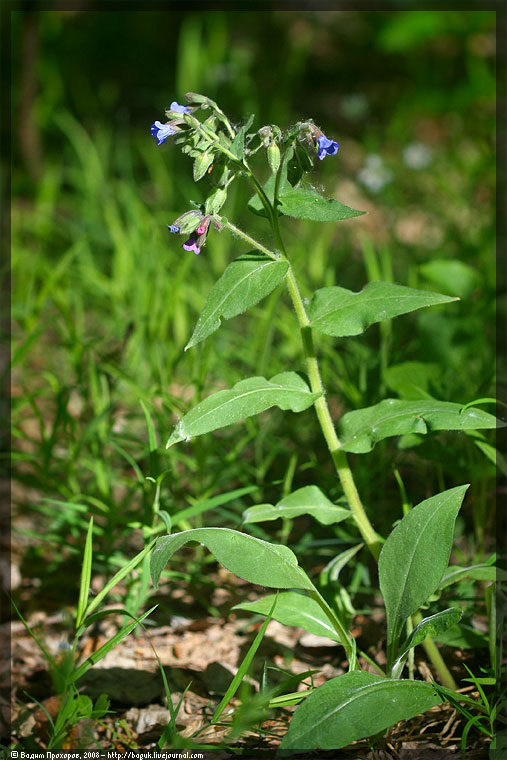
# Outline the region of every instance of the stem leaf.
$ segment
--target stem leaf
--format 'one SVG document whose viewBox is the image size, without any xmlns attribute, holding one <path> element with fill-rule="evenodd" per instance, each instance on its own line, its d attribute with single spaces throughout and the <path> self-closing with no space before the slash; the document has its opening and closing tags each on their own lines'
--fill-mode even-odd
<svg viewBox="0 0 507 760">
<path fill-rule="evenodd" d="M 189 542 L 198 542 L 205 546 L 225 568 L 239 577 L 252 583 L 272 588 L 296 588 L 314 590 L 313 585 L 303 569 L 299 567 L 296 556 L 289 548 L 283 545 L 273 544 L 237 531 L 225 528 L 197 528 L 165 536 L 158 539 L 151 558 L 151 574 L 153 582 L 157 586 L 162 571 L 174 552 Z"/>
<path fill-rule="evenodd" d="M 231 389 L 220 391 L 210 396 L 196 406 L 181 419 L 166 444 L 166 449 L 180 441 L 221 428 L 262 412 L 274 406 L 295 412 L 300 412 L 309 407 L 320 394 L 312 393 L 304 380 L 294 372 L 282 372 L 268 380 L 263 377 L 252 377 L 238 382 Z"/>
<path fill-rule="evenodd" d="M 329 638 L 334 640 L 341 644 L 342 641 L 317 602 L 306 594 L 294 591 L 279 592 L 277 605 L 271 617 L 284 625 L 300 627 L 313 634 Z M 258 614 L 265 615 L 269 614 L 275 595 L 269 595 L 253 602 L 246 602 L 235 605 L 233 609 L 243 610 Z"/>
<path fill-rule="evenodd" d="M 211 289 L 186 350 L 204 340 L 220 327 L 221 319 L 229 319 L 242 313 L 256 304 L 274 290 L 284 277 L 288 269 L 288 262 L 281 260 L 273 260 L 260 253 L 252 251 L 239 257 L 228 266 L 220 278 Z"/>
<path fill-rule="evenodd" d="M 321 333 L 336 337 L 341 337 L 361 334 L 373 324 L 425 307 L 454 301 L 459 299 L 437 293 L 412 288 L 388 282 L 370 282 L 358 293 L 338 286 L 328 287 L 316 291 L 309 306 L 308 313 L 312 326 Z"/>
<path fill-rule="evenodd" d="M 351 516 L 350 510 L 337 505 L 330 501 L 316 485 L 311 485 L 299 489 L 281 499 L 276 505 L 266 504 L 257 505 L 249 508 L 243 514 L 243 523 L 254 523 L 275 520 L 281 518 L 291 519 L 304 514 L 310 515 L 323 525 L 328 525 L 338 523 Z"/>
<path fill-rule="evenodd" d="M 299 219 L 306 219 L 316 221 L 340 221 L 359 216 L 365 213 L 351 208 L 334 199 L 326 199 L 318 193 L 309 189 L 297 188 L 283 190 L 279 196 L 280 204 L 278 208 L 281 213 Z"/>
<path fill-rule="evenodd" d="M 373 406 L 349 412 L 342 417 L 339 425 L 341 448 L 345 451 L 356 453 L 365 453 L 371 451 L 376 443 L 388 437 L 403 435 L 411 433 L 423 434 L 439 430 L 467 430 L 503 427 L 505 424 L 492 415 L 477 408 L 470 408 L 463 412 L 461 404 L 430 399 L 412 400 L 386 399 Z"/>
</svg>

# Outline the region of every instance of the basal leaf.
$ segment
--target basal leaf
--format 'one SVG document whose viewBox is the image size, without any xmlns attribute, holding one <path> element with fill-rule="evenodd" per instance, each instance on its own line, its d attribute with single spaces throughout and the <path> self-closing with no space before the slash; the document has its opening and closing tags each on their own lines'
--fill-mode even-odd
<svg viewBox="0 0 507 760">
<path fill-rule="evenodd" d="M 174 552 L 189 542 L 197 542 L 205 546 L 225 568 L 239 577 L 252 583 L 272 588 L 285 588 L 314 589 L 313 585 L 303 569 L 298 566 L 296 555 L 285 545 L 273 544 L 237 531 L 225 528 L 197 528 L 162 537 L 157 540 L 151 559 L 151 576 L 154 584 L 157 585 L 162 571 Z"/>
<path fill-rule="evenodd" d="M 281 518 L 294 518 L 303 514 L 309 514 L 322 524 L 327 525 L 340 522 L 350 516 L 350 510 L 346 509 L 331 502 L 317 486 L 312 485 L 301 488 L 283 498 L 274 506 L 270 504 L 257 505 L 246 510 L 243 514 L 243 523 L 254 523 L 275 520 Z"/>
<path fill-rule="evenodd" d="M 415 289 L 392 283 L 375 281 L 368 283 L 359 293 L 340 287 L 327 287 L 316 291 L 310 303 L 308 313 L 313 328 L 325 334 L 337 337 L 351 336 L 361 334 L 372 324 L 404 314 L 428 306 L 450 302 L 458 299 L 436 293 Z"/>
<path fill-rule="evenodd" d="M 388 648 L 394 658 L 394 652 L 403 626 L 409 615 L 417 611 L 437 588 L 447 567 L 452 545 L 454 524 L 468 485 L 450 489 L 421 502 L 407 513 L 389 535 L 381 551 L 379 561 L 379 573 L 380 587 L 386 607 Z"/>
<path fill-rule="evenodd" d="M 255 252 L 250 252 L 239 257 L 228 266 L 220 278 L 211 289 L 192 336 L 185 350 L 199 343 L 219 328 L 222 319 L 229 319 L 242 313 L 257 303 L 271 292 L 283 279 L 288 269 L 288 261 L 276 261 L 262 254 Z"/>
<path fill-rule="evenodd" d="M 507 580 L 507 574 L 504 570 L 493 565 L 489 565 L 485 563 L 482 563 L 467 567 L 452 566 L 447 569 L 439 585 L 440 590 L 467 577 L 475 580 L 496 582 L 495 581 L 503 581 Z"/>
<path fill-rule="evenodd" d="M 280 206 L 279 211 L 284 214 L 299 219 L 306 219 L 316 221 L 337 221 L 344 220 L 364 214 L 365 212 L 353 209 L 345 205 L 334 199 L 326 199 L 313 190 L 301 188 L 284 189 L 279 195 Z"/>
<path fill-rule="evenodd" d="M 371 451 L 377 442 L 388 437 L 412 433 L 423 434 L 438 430 L 463 430 L 493 428 L 505 426 L 492 415 L 477 408 L 469 408 L 462 412 L 462 405 L 430 399 L 409 401 L 394 399 L 387 399 L 373 406 L 349 412 L 342 417 L 339 427 L 341 447 L 346 451 L 357 453 L 365 453 Z"/>
<path fill-rule="evenodd" d="M 331 750 L 345 747 L 356 740 L 375 735 L 402 720 L 407 720 L 442 702 L 430 684 L 422 681 L 386 679 L 364 671 L 350 671 L 325 683 L 309 695 L 296 709 L 287 732 L 281 743 L 281 749 L 295 752 L 313 749 Z"/>
<path fill-rule="evenodd" d="M 279 593 L 276 607 L 272 617 L 284 625 L 300 627 L 313 634 L 330 638 L 341 644 L 340 638 L 317 602 L 306 594 L 293 591 Z M 235 605 L 232 609 L 239 609 L 263 615 L 268 615 L 276 595 L 269 595 L 253 602 L 246 602 Z"/>
<path fill-rule="evenodd" d="M 252 377 L 239 382 L 231 389 L 220 391 L 208 397 L 189 412 L 180 420 L 166 444 L 167 448 L 178 442 L 221 428 L 262 412 L 274 406 L 295 412 L 300 412 L 309 407 L 319 395 L 312 393 L 303 379 L 294 372 L 283 372 L 268 380 L 262 377 Z"/>
<path fill-rule="evenodd" d="M 423 619 L 413 630 L 407 640 L 403 645 L 392 670 L 391 676 L 396 679 L 401 673 L 406 659 L 410 650 L 424 641 L 428 635 L 433 638 L 443 634 L 448 629 L 457 624 L 461 618 L 462 614 L 461 610 L 457 608 L 451 608 L 442 611 Z"/>
</svg>

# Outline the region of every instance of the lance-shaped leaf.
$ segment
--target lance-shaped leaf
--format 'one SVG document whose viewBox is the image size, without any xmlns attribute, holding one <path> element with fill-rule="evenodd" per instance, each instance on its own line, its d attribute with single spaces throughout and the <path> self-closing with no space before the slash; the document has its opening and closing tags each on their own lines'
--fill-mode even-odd
<svg viewBox="0 0 507 760">
<path fill-rule="evenodd" d="M 407 640 L 402 647 L 396 661 L 393 666 L 391 674 L 392 678 L 398 678 L 402 671 L 404 663 L 410 650 L 424 641 L 427 636 L 434 638 L 442 634 L 449 628 L 457 624 L 461 618 L 462 614 L 461 610 L 457 608 L 450 608 L 423 619 L 413 630 Z"/>
<path fill-rule="evenodd" d="M 276 607 L 272 617 L 284 625 L 300 627 L 313 634 L 329 638 L 341 643 L 341 639 L 317 602 L 306 594 L 293 591 L 279 593 Z M 269 595 L 256 601 L 237 604 L 232 609 L 239 609 L 263 615 L 268 615 L 276 595 Z"/>
<path fill-rule="evenodd" d="M 188 440 L 196 436 L 221 428 L 262 412 L 274 406 L 295 412 L 300 412 L 309 407 L 320 394 L 312 393 L 304 380 L 294 372 L 283 372 L 268 380 L 262 377 L 252 377 L 237 383 L 232 389 L 220 391 L 208 397 L 189 412 L 180 420 L 166 444 L 166 448 L 182 440 Z"/>
<path fill-rule="evenodd" d="M 283 279 L 288 269 L 288 261 L 274 260 L 262 254 L 253 251 L 239 257 L 228 266 L 220 278 L 211 289 L 192 336 L 185 350 L 201 342 L 220 327 L 221 319 L 229 319 L 242 313 L 257 303 L 271 292 Z"/>
<path fill-rule="evenodd" d="M 281 518 L 291 519 L 304 514 L 309 514 L 322 524 L 327 525 L 340 522 L 351 515 L 350 510 L 346 509 L 331 502 L 317 486 L 311 485 L 299 489 L 281 499 L 276 505 L 266 504 L 257 505 L 246 510 L 243 514 L 243 523 L 254 523 L 275 520 Z"/>
<path fill-rule="evenodd" d="M 486 563 L 482 563 L 466 567 L 456 566 L 450 566 L 444 574 L 438 588 L 440 590 L 460 581 L 466 577 L 474 580 L 487 581 L 507 581 L 507 573 L 502 569 Z"/>
<path fill-rule="evenodd" d="M 313 190 L 301 188 L 285 189 L 279 194 L 279 211 L 284 214 L 299 219 L 306 219 L 316 221 L 340 221 L 359 216 L 365 213 L 351 208 L 334 199 L 326 199 L 318 193 Z"/>
<path fill-rule="evenodd" d="M 188 542 L 198 542 L 205 546 L 225 568 L 239 577 L 252 583 L 272 588 L 295 588 L 313 590 L 314 586 L 302 568 L 298 566 L 297 558 L 289 548 L 283 545 L 273 544 L 237 531 L 225 528 L 197 528 L 162 537 L 157 540 L 151 559 L 151 576 L 154 584 L 157 585 L 162 571 L 172 554 Z"/>
<path fill-rule="evenodd" d="M 388 437 L 412 433 L 423 434 L 439 430 L 464 430 L 493 428 L 505 426 L 492 415 L 477 408 L 469 408 L 462 412 L 462 405 L 450 402 L 444 402 L 432 399 L 410 401 L 395 399 L 386 399 L 373 406 L 349 412 L 342 417 L 339 425 L 341 448 L 352 453 L 365 453 L 371 451 L 377 442 Z"/>
<path fill-rule="evenodd" d="M 415 289 L 392 283 L 391 282 L 369 282 L 361 291 L 356 292 L 337 286 L 324 288 L 317 291 L 312 298 L 308 311 L 312 327 L 325 334 L 337 337 L 357 335 L 363 333 L 370 325 L 428 306 L 450 302 L 458 299 L 432 292 Z"/>
<path fill-rule="evenodd" d="M 437 588 L 447 567 L 452 545 L 454 524 L 468 485 L 464 485 L 440 493 L 418 504 L 405 515 L 388 537 L 382 549 L 379 560 L 379 581 L 386 608 L 388 646 L 394 651 L 402 628 L 409 616 L 419 609 Z"/>
<path fill-rule="evenodd" d="M 329 750 L 342 748 L 356 740 L 375 735 L 402 720 L 407 720 L 442 702 L 430 684 L 422 681 L 386 679 L 364 671 L 351 671 L 328 681 L 311 693 L 295 711 L 287 733 L 281 743 L 281 750 L 303 751 L 313 749 Z"/>
</svg>

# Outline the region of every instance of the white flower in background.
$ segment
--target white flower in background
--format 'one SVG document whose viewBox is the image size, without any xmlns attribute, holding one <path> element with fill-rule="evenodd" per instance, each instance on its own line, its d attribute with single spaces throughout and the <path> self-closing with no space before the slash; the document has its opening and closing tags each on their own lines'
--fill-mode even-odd
<svg viewBox="0 0 507 760">
<path fill-rule="evenodd" d="M 366 158 L 364 167 L 358 172 L 357 177 L 358 181 L 362 184 L 369 190 L 374 193 L 378 192 L 387 184 L 392 180 L 392 171 L 385 166 L 381 157 L 377 154 L 369 154 Z"/>
<path fill-rule="evenodd" d="M 432 151 L 428 146 L 421 142 L 415 142 L 408 145 L 403 152 L 403 161 L 410 169 L 420 170 L 426 168 L 430 163 L 432 159 Z"/>
</svg>

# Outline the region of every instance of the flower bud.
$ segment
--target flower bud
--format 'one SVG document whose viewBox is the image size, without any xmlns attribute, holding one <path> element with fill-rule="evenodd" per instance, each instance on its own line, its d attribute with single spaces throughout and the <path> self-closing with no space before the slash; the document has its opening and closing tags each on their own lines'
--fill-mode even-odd
<svg viewBox="0 0 507 760">
<path fill-rule="evenodd" d="M 201 221 L 203 216 L 201 211 L 196 209 L 197 210 L 191 210 L 186 212 L 176 219 L 174 223 L 169 226 L 170 231 L 175 233 L 186 234 L 195 230 Z"/>
<path fill-rule="evenodd" d="M 200 180 L 205 174 L 211 165 L 213 161 L 214 156 L 213 151 L 208 149 L 199 155 L 196 159 L 194 163 L 193 171 L 193 175 L 194 181 Z"/>
<path fill-rule="evenodd" d="M 209 98 L 206 96 L 196 93 L 191 92 L 187 92 L 185 95 L 185 99 L 189 102 L 198 103 L 205 103 L 209 102 Z"/>
<path fill-rule="evenodd" d="M 273 173 L 277 172 L 280 165 L 281 157 L 280 150 L 278 146 L 275 142 L 271 142 L 267 150 L 268 162 L 270 166 Z"/>
<path fill-rule="evenodd" d="M 207 198 L 205 206 L 205 214 L 217 214 L 225 202 L 227 198 L 227 194 L 224 188 L 218 188 Z"/>
</svg>

